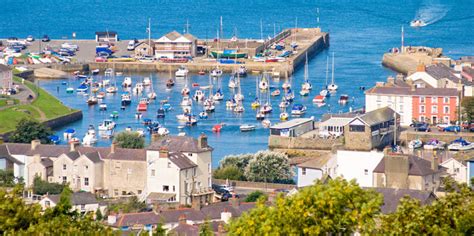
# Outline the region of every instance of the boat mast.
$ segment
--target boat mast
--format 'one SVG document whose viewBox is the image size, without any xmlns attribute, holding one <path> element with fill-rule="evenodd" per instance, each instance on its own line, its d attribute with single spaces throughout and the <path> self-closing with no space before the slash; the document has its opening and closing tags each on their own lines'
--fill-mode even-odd
<svg viewBox="0 0 474 236">
<path fill-rule="evenodd" d="M 402 24 L 401 29 L 401 50 L 400 50 L 402 54 L 404 51 L 404 28 Z"/>
<path fill-rule="evenodd" d="M 317 23 L 317 28 L 320 28 L 320 15 L 319 8 L 316 9 L 317 15 L 317 19 L 316 17 Z"/>
<path fill-rule="evenodd" d="M 332 78 L 331 83 L 334 84 L 334 53 L 333 51 L 332 64 Z"/>
<path fill-rule="evenodd" d="M 148 34 L 148 44 L 150 48 L 151 49 L 152 49 L 151 40 L 151 20 L 149 17 L 148 22 L 148 26 L 147 30 Z M 149 54 L 153 54 L 151 53 L 149 52 Z"/>
<path fill-rule="evenodd" d="M 264 41 L 263 36 L 263 22 L 261 18 L 260 21 L 260 28 L 261 40 Z"/>
<path fill-rule="evenodd" d="M 308 82 L 309 73 L 308 70 L 308 55 L 306 50 L 306 58 L 304 72 L 304 78 L 305 82 Z"/>
<path fill-rule="evenodd" d="M 293 40 L 295 44 L 297 42 L 296 37 L 296 33 L 298 26 L 298 17 L 297 18 L 296 16 L 295 23 L 294 38 L 293 36 L 294 39 Z"/>
</svg>

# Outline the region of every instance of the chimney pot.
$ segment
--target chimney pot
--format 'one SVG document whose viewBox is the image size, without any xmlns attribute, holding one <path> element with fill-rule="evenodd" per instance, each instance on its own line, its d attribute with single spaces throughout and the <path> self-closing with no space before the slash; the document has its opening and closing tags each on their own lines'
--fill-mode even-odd
<svg viewBox="0 0 474 236">
<path fill-rule="evenodd" d="M 110 149 L 110 153 L 115 153 L 116 143 L 117 142 L 112 142 Z"/>
<path fill-rule="evenodd" d="M 32 140 L 31 143 L 31 150 L 35 150 L 41 143 L 42 142 L 38 139 L 34 139 L 36 140 Z"/>
<path fill-rule="evenodd" d="M 80 145 L 79 144 L 79 143 L 72 142 L 71 144 L 70 142 L 70 152 L 72 152 L 76 151 L 76 146 Z"/>
<path fill-rule="evenodd" d="M 184 214 L 180 215 L 179 220 L 179 224 L 186 224 L 187 221 L 186 216 L 187 215 Z"/>
<path fill-rule="evenodd" d="M 421 62 L 417 67 L 417 72 L 425 72 L 426 70 L 426 65 L 425 67 L 424 63 Z"/>
<path fill-rule="evenodd" d="M 167 147 L 161 147 L 159 151 L 159 158 L 168 158 L 169 156 L 169 151 Z"/>
</svg>

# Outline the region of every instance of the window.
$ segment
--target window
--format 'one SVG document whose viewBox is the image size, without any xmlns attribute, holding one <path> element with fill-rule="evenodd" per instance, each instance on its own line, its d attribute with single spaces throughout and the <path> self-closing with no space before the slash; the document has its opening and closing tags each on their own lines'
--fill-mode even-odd
<svg viewBox="0 0 474 236">
<path fill-rule="evenodd" d="M 399 97 L 398 99 L 398 103 L 403 103 L 404 101 L 404 97 Z"/>
<path fill-rule="evenodd" d="M 364 175 L 368 175 L 368 169 L 364 169 Z"/>
<path fill-rule="evenodd" d="M 455 168 L 454 171 L 454 173 L 459 173 L 459 168 Z"/>
<path fill-rule="evenodd" d="M 381 96 L 379 95 L 378 94 L 376 99 L 378 99 L 375 101 L 380 102 L 381 102 Z"/>
<path fill-rule="evenodd" d="M 88 170 L 88 165 L 85 165 L 85 170 Z"/>
<path fill-rule="evenodd" d="M 432 108 L 432 113 L 438 113 L 438 106 L 437 105 L 433 105 Z"/>
<path fill-rule="evenodd" d="M 82 212 L 85 211 L 85 204 L 81 204 L 81 210 Z"/>
<path fill-rule="evenodd" d="M 171 162 L 168 162 L 167 164 L 167 168 L 171 168 Z"/>
<path fill-rule="evenodd" d="M 137 193 L 140 194 L 142 193 L 142 190 L 137 190 Z"/>
<path fill-rule="evenodd" d="M 377 103 L 377 109 L 381 108 L 381 104 L 379 103 Z"/>
<path fill-rule="evenodd" d="M 420 105 L 420 113 L 425 113 L 425 106 L 424 105 Z"/>
<path fill-rule="evenodd" d="M 437 103 L 438 98 L 436 97 L 431 97 L 431 103 Z"/>
<path fill-rule="evenodd" d="M 90 178 L 86 177 L 84 179 L 84 184 L 85 186 L 89 186 L 89 179 Z"/>
<path fill-rule="evenodd" d="M 153 168 L 151 171 L 151 176 L 155 176 L 155 170 Z"/>
<path fill-rule="evenodd" d="M 188 153 L 188 156 L 191 157 L 194 155 L 192 153 Z"/>
<path fill-rule="evenodd" d="M 175 192 L 176 190 L 175 189 L 175 185 L 172 186 L 172 191 Z"/>
<path fill-rule="evenodd" d="M 211 173 L 211 163 L 209 163 L 208 166 L 208 173 Z"/>
<path fill-rule="evenodd" d="M 450 119 L 449 116 L 444 116 L 443 118 L 444 122 L 442 122 L 446 124 L 450 123 Z"/>
<path fill-rule="evenodd" d="M 62 183 L 65 184 L 67 183 L 67 176 L 63 176 L 62 179 Z"/>
<path fill-rule="evenodd" d="M 122 195 L 127 195 L 126 191 L 122 191 Z"/>
<path fill-rule="evenodd" d="M 425 103 L 425 97 L 421 97 L 419 98 L 420 102 L 421 103 Z"/>
<path fill-rule="evenodd" d="M 399 104 L 399 113 L 403 113 L 403 108 L 404 108 L 403 104 Z"/>
<path fill-rule="evenodd" d="M 196 176 L 196 171 L 197 173 L 196 169 L 198 168 L 193 168 L 193 176 Z"/>
<path fill-rule="evenodd" d="M 120 162 L 116 162 L 115 165 L 116 170 L 117 169 L 121 169 L 121 163 Z"/>
<path fill-rule="evenodd" d="M 306 175 L 306 168 L 302 168 L 302 175 Z"/>
<path fill-rule="evenodd" d="M 129 168 L 128 167 L 127 172 L 130 176 L 132 174 L 132 170 L 133 169 Z"/>
<path fill-rule="evenodd" d="M 425 122 L 425 116 L 420 116 L 419 119 L 420 122 Z"/>
<path fill-rule="evenodd" d="M 186 168 L 185 172 L 185 176 L 187 179 L 188 175 L 188 170 Z"/>
<path fill-rule="evenodd" d="M 365 132 L 365 126 L 363 125 L 350 125 L 350 131 L 353 132 Z"/>
<path fill-rule="evenodd" d="M 444 106 L 443 108 L 444 114 L 449 114 L 449 109 L 450 111 L 449 106 Z"/>
<path fill-rule="evenodd" d="M 50 207 L 50 201 L 46 200 L 45 202 L 45 206 L 48 207 Z"/>
<path fill-rule="evenodd" d="M 163 185 L 163 190 L 164 192 L 168 192 L 169 190 L 169 186 L 167 185 Z"/>
<path fill-rule="evenodd" d="M 63 164 L 63 170 L 67 170 L 67 165 L 65 164 Z"/>
<path fill-rule="evenodd" d="M 119 193 L 118 189 L 114 189 L 114 196 L 120 195 L 119 194 Z"/>
<path fill-rule="evenodd" d="M 449 97 L 444 97 L 443 100 L 444 103 L 447 104 L 449 103 Z"/>
</svg>

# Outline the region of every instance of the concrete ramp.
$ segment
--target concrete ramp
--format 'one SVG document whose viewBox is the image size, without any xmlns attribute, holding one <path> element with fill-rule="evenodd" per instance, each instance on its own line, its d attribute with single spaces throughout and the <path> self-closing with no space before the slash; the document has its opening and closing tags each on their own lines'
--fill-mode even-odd
<svg viewBox="0 0 474 236">
<path fill-rule="evenodd" d="M 34 70 L 34 76 L 38 78 L 43 78 L 56 79 L 67 78 L 68 74 L 67 73 L 62 71 L 49 68 L 40 68 Z"/>
</svg>

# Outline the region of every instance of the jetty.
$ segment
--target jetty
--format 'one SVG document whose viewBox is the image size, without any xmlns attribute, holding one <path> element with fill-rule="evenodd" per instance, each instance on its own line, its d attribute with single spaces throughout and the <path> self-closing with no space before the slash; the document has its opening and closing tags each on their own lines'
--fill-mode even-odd
<svg viewBox="0 0 474 236">
<path fill-rule="evenodd" d="M 400 49 L 396 48 L 391 50 L 391 52 L 386 53 L 383 55 L 382 64 L 387 67 L 399 73 L 403 74 L 408 75 L 416 71 L 416 69 L 419 64 L 423 64 L 427 66 L 431 65 L 434 63 L 449 61 L 450 59 L 446 57 L 443 57 L 442 48 L 433 48 L 422 46 L 405 46 Z"/>
</svg>

